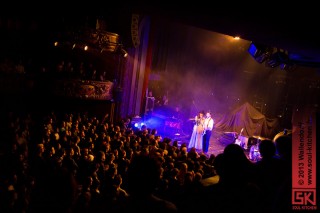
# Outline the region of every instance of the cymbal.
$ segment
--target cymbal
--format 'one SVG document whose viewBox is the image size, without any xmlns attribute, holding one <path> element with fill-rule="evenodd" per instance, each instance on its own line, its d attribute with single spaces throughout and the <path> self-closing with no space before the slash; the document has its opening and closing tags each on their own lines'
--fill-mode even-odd
<svg viewBox="0 0 320 213">
<path fill-rule="evenodd" d="M 251 136 L 256 139 L 263 140 L 268 139 L 261 136 Z"/>
</svg>

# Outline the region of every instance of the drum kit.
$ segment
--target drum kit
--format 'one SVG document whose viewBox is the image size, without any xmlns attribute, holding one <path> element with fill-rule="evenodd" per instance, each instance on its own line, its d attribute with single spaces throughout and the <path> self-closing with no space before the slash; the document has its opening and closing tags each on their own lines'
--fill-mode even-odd
<svg viewBox="0 0 320 213">
<path fill-rule="evenodd" d="M 261 158 L 262 158 L 259 150 L 259 146 L 261 142 L 261 141 L 269 139 L 264 137 L 254 135 L 250 137 L 247 137 L 242 134 L 242 133 L 244 129 L 243 127 L 238 135 L 235 131 L 234 134 L 234 143 L 240 146 L 247 154 L 248 159 L 254 162 L 261 160 Z"/>
<path fill-rule="evenodd" d="M 266 139 L 268 139 L 260 136 L 257 136 L 247 137 L 240 135 L 236 138 L 235 143 L 242 147 L 245 151 L 248 151 L 248 157 L 251 161 L 255 162 L 260 160 L 261 158 L 260 152 L 259 149 L 259 145 L 261 141 Z"/>
<path fill-rule="evenodd" d="M 252 136 L 251 144 L 249 145 L 251 145 L 249 151 L 249 158 L 250 160 L 255 162 L 261 160 L 261 155 L 259 150 L 259 146 L 262 140 L 268 139 L 260 136 Z"/>
</svg>

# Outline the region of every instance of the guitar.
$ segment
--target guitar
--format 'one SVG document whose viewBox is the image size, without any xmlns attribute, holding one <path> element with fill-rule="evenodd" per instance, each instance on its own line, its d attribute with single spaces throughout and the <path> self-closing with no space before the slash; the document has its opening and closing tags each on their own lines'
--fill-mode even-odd
<svg viewBox="0 0 320 213">
<path fill-rule="evenodd" d="M 243 135 L 242 134 L 242 133 L 244 129 L 243 127 L 240 132 L 236 138 L 235 137 L 235 142 L 234 143 L 240 146 L 242 146 L 243 145 L 241 140 L 238 138 Z"/>
</svg>

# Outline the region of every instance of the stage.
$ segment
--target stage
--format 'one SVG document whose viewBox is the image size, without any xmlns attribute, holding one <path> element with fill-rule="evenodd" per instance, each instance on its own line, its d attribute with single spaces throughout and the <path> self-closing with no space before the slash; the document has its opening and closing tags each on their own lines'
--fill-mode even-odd
<svg viewBox="0 0 320 213">
<path fill-rule="evenodd" d="M 179 147 L 184 143 L 188 145 L 191 136 L 194 123 L 191 118 L 186 120 L 163 116 L 156 114 L 154 114 L 146 119 L 144 119 L 144 123 L 148 128 L 153 129 L 157 129 L 157 133 L 163 137 L 161 138 L 169 138 L 173 141 L 178 141 Z M 210 140 L 209 148 L 208 150 L 208 154 L 214 154 L 216 155 L 222 152 L 227 144 L 222 142 L 221 141 L 221 136 L 223 133 L 213 130 Z"/>
<path fill-rule="evenodd" d="M 169 138 L 173 141 L 178 141 L 178 145 L 180 146 L 185 143 L 188 146 L 194 124 L 194 118 L 186 115 L 182 112 L 177 112 L 177 109 L 167 108 L 159 108 L 150 113 L 145 115 L 134 122 L 139 123 L 145 124 L 149 129 L 156 129 L 158 135 L 162 136 L 162 138 Z M 209 148 L 207 154 L 210 155 L 212 154 L 217 155 L 223 152 L 226 146 L 231 143 L 235 143 L 236 132 L 221 132 L 218 128 L 214 128 L 210 140 Z M 244 150 L 249 159 L 251 141 L 257 139 L 250 137 L 240 137 L 241 141 L 246 141 L 247 147 L 243 146 Z"/>
</svg>

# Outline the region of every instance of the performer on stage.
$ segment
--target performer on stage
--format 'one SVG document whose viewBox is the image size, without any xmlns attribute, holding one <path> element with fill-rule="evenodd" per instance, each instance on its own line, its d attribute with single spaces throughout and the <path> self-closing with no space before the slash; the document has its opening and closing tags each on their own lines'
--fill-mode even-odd
<svg viewBox="0 0 320 213">
<path fill-rule="evenodd" d="M 206 155 L 207 154 L 209 146 L 210 139 L 214 125 L 214 121 L 212 117 L 211 118 L 211 113 L 208 111 L 206 114 L 205 120 L 204 123 L 204 127 L 203 144 L 203 151 Z"/>
<path fill-rule="evenodd" d="M 203 139 L 204 127 L 204 120 L 205 120 L 204 116 L 204 112 L 200 111 L 202 112 L 197 113 L 199 114 L 195 116 L 195 123 L 193 129 L 193 130 L 188 147 L 189 148 L 195 147 L 198 150 L 202 150 Z"/>
</svg>

